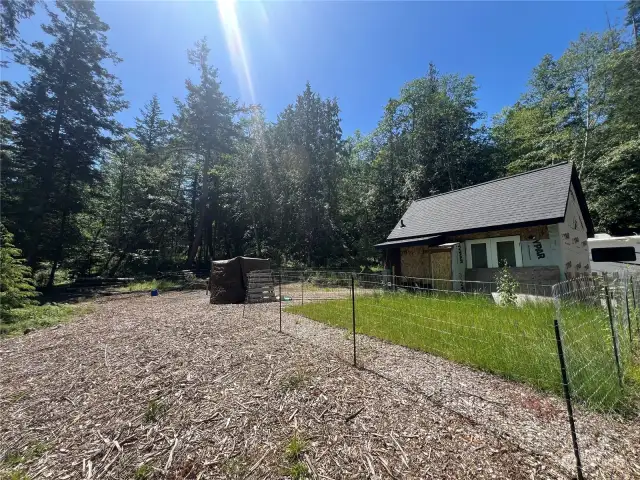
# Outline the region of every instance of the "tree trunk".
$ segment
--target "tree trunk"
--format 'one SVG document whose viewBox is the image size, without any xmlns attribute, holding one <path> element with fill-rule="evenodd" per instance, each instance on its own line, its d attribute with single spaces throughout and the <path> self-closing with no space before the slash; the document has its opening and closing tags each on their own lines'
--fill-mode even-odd
<svg viewBox="0 0 640 480">
<path fill-rule="evenodd" d="M 88 272 L 90 275 L 92 264 L 93 264 L 92 259 L 94 253 L 97 245 L 98 240 L 102 231 L 104 227 L 104 221 L 102 221 L 99 228 L 93 237 L 89 250 L 87 254 L 86 263 L 81 272 L 82 276 L 86 276 Z"/>
<path fill-rule="evenodd" d="M 218 224 L 219 220 L 216 219 L 213 223 L 212 229 L 213 231 L 212 235 L 211 252 L 211 260 L 215 260 L 216 259 L 216 255 L 215 248 L 217 238 Z"/>
<path fill-rule="evenodd" d="M 52 266 L 46 288 L 52 288 L 54 284 L 55 274 L 59 265 L 63 257 L 64 242 L 69 212 L 69 206 L 66 202 L 70 195 L 71 183 L 71 172 L 69 168 L 67 172 L 64 191 L 64 198 L 63 209 L 60 224 L 58 235 L 58 241 L 54 255 Z"/>
<path fill-rule="evenodd" d="M 100 270 L 100 275 L 103 275 L 108 269 L 110 263 L 115 256 L 116 255 L 116 251 L 114 250 L 109 256 L 105 262 Z"/>
<path fill-rule="evenodd" d="M 211 216 L 209 217 L 207 228 L 207 238 L 206 242 L 207 246 L 207 250 L 208 256 L 207 254 L 206 260 L 208 264 L 214 259 L 213 254 L 214 250 L 213 245 L 213 224 Z"/>
<path fill-rule="evenodd" d="M 66 227 L 68 216 L 68 208 L 65 208 L 62 214 L 59 232 L 58 246 L 57 244 L 55 255 L 50 273 L 46 288 L 48 289 L 52 288 L 54 284 L 55 274 L 57 270 L 59 264 L 62 259 L 62 255 L 64 246 L 64 239 Z"/>
<path fill-rule="evenodd" d="M 199 218 L 191 246 L 185 266 L 187 269 L 191 266 L 195 258 L 202 241 L 202 237 L 205 223 L 209 198 L 209 181 L 211 165 L 211 152 L 209 151 L 206 155 L 203 164 L 202 190 L 200 198 L 199 213 Z"/>
<path fill-rule="evenodd" d="M 189 221 L 189 236 L 188 240 L 190 246 L 193 241 L 195 235 L 196 219 L 197 192 L 198 176 L 198 171 L 196 171 L 194 178 L 191 199 L 191 213 Z"/>
<path fill-rule="evenodd" d="M 108 275 L 109 277 L 113 277 L 116 273 L 121 264 L 124 259 L 128 254 L 125 249 L 120 255 L 116 263 L 109 271 Z"/>
</svg>

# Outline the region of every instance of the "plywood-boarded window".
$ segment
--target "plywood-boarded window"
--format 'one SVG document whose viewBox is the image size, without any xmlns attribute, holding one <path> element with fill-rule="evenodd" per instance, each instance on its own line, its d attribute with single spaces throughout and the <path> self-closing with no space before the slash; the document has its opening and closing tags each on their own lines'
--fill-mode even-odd
<svg viewBox="0 0 640 480">
<path fill-rule="evenodd" d="M 412 247 L 405 247 L 401 248 L 401 271 L 403 276 L 421 278 L 430 278 L 431 274 L 431 270 L 430 253 L 427 247 L 423 246 L 416 246 Z"/>
</svg>

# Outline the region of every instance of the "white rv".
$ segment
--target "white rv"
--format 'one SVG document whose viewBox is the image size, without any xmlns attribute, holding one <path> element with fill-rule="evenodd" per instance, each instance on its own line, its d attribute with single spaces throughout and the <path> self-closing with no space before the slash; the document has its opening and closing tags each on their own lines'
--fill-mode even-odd
<svg viewBox="0 0 640 480">
<path fill-rule="evenodd" d="M 640 275 L 640 235 L 616 237 L 601 233 L 592 238 L 588 239 L 591 271 L 601 273 L 613 273 L 628 270 L 632 273 Z"/>
</svg>

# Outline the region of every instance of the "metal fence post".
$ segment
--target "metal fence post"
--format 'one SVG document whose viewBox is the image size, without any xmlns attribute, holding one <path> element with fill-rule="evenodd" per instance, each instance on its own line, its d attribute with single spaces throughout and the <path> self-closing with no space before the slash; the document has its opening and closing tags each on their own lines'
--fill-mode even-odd
<svg viewBox="0 0 640 480">
<path fill-rule="evenodd" d="M 633 345 L 632 326 L 630 313 L 630 309 L 628 295 L 628 289 L 629 285 L 628 282 L 625 282 L 625 296 L 626 310 L 628 327 L 629 339 L 630 345 L 629 343 L 630 352 L 633 352 Z"/>
<path fill-rule="evenodd" d="M 356 357 L 356 322 L 355 299 L 355 276 L 353 273 L 351 276 L 351 285 L 352 307 L 352 324 L 353 346 L 353 362 L 354 366 L 357 366 Z"/>
<path fill-rule="evenodd" d="M 620 362 L 618 347 L 618 343 L 616 337 L 611 302 L 608 285 L 604 285 L 605 292 L 606 302 L 608 313 L 613 345 L 614 355 L 620 387 L 622 388 L 622 376 Z"/>
<path fill-rule="evenodd" d="M 396 292 L 396 279 L 395 270 L 395 266 L 392 266 L 392 291 Z"/>
<path fill-rule="evenodd" d="M 583 476 L 582 467 L 575 425 L 571 400 L 569 383 L 567 373 L 558 319 L 554 319 L 554 326 L 557 344 L 558 353 L 560 364 L 564 395 L 566 402 L 574 453 L 576 460 L 577 476 L 578 480 L 583 480 Z"/>
<path fill-rule="evenodd" d="M 280 269 L 279 274 L 279 332 L 282 333 L 282 292 L 281 288 L 282 282 L 282 273 Z"/>
<path fill-rule="evenodd" d="M 635 293 L 635 289 L 633 280 L 633 276 L 631 276 L 630 279 L 631 288 L 632 296 L 632 301 L 637 324 L 637 331 L 639 339 L 640 341 L 640 312 L 638 311 L 638 307 L 636 301 Z"/>
<path fill-rule="evenodd" d="M 305 275 L 303 270 L 302 274 L 301 285 L 301 304 L 304 305 L 304 289 Z"/>
</svg>

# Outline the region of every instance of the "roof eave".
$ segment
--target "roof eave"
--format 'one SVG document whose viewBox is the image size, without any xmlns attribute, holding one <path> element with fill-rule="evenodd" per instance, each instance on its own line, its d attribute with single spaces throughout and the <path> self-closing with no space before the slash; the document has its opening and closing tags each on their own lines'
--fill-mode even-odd
<svg viewBox="0 0 640 480">
<path fill-rule="evenodd" d="M 531 227 L 532 226 L 549 225 L 564 222 L 564 216 L 559 216 L 532 221 L 503 224 L 476 228 L 444 232 L 425 234 L 417 236 L 389 239 L 385 242 L 375 245 L 376 249 L 394 248 L 401 246 L 414 246 L 409 244 L 413 241 L 417 241 L 417 238 L 433 235 L 434 237 L 447 237 L 474 233 L 478 233 L 496 230 Z M 387 242 L 397 242 L 399 243 L 386 246 Z"/>
</svg>

